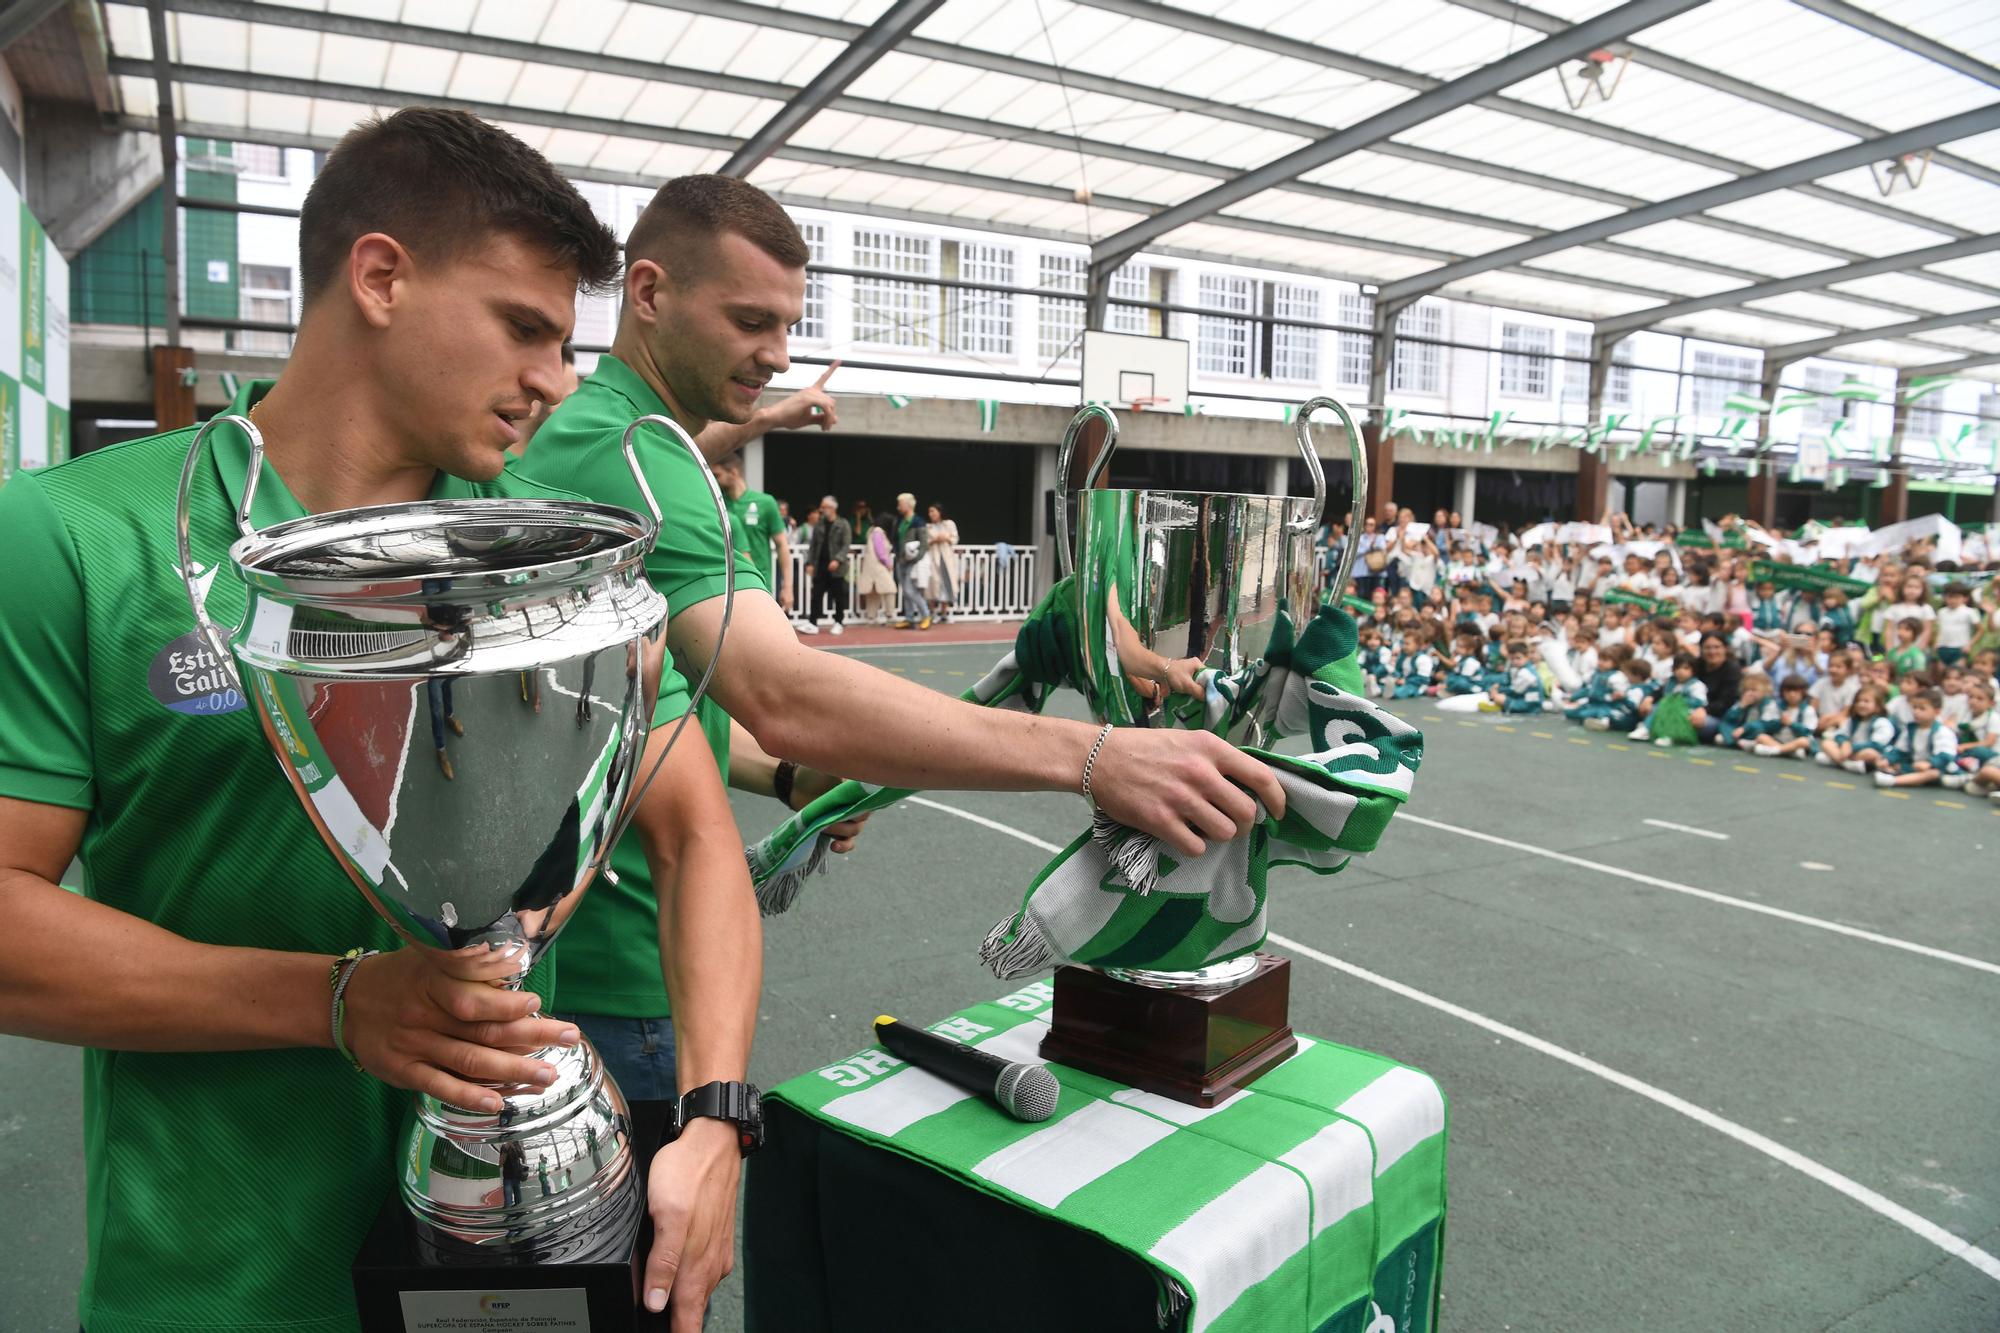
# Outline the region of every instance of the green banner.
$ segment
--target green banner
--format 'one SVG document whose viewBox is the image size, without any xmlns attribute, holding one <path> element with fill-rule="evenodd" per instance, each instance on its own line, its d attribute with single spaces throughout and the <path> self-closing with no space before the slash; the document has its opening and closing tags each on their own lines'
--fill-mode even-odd
<svg viewBox="0 0 2000 1333">
<path fill-rule="evenodd" d="M 1682 608 L 1675 602 L 1647 597 L 1623 589 L 1613 588 L 1602 595 L 1601 601 L 1607 604 L 1629 605 L 1641 608 L 1649 615 L 1655 617 L 1678 617 Z"/>
<path fill-rule="evenodd" d="M 1866 593 L 1872 586 L 1868 581 L 1843 575 L 1827 568 L 1790 565 L 1761 560 L 1751 562 L 1751 584 L 1770 582 L 1782 589 L 1818 591 L 1833 587 L 1852 594 Z"/>
<path fill-rule="evenodd" d="M 1715 549 L 1715 542 L 1704 532 L 1683 529 L 1675 538 L 1675 545 L 1682 548 L 1697 549 Z"/>
<path fill-rule="evenodd" d="M 1372 615 L 1374 609 L 1372 603 L 1364 599 L 1354 596 L 1342 596 L 1340 600 L 1343 607 L 1358 616 L 1365 616 Z"/>
<path fill-rule="evenodd" d="M 39 393 L 45 388 L 47 267 L 45 236 L 40 224 L 23 203 L 20 208 L 19 248 L 22 340 L 21 380 L 26 387 Z"/>
</svg>

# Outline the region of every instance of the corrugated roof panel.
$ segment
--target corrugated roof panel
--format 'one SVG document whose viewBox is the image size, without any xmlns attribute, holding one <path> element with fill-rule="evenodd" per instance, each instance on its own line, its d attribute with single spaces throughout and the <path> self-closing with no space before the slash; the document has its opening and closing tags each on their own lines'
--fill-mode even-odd
<svg viewBox="0 0 2000 1333">
<path fill-rule="evenodd" d="M 400 0 L 329 0 L 325 3 L 294 3 L 290 0 L 281 0 L 289 7 L 318 10 L 323 8 L 334 13 L 372 19 L 395 20 L 404 7 Z M 466 15 L 455 31 L 466 31 L 470 23 L 470 16 Z"/>
<path fill-rule="evenodd" d="M 667 56 L 668 62 L 690 68 L 716 68 L 725 66 L 753 47 L 766 30 L 761 27 L 700 14 L 681 32 Z"/>
<path fill-rule="evenodd" d="M 469 53 L 458 56 L 445 91 L 446 95 L 454 98 L 498 104 L 508 102 L 510 93 L 525 67 L 522 62 Z"/>
<path fill-rule="evenodd" d="M 393 45 L 380 86 L 420 95 L 433 96 L 442 95 L 450 78 L 454 61 L 434 48 L 399 42 Z"/>
<path fill-rule="evenodd" d="M 1905 316 L 1874 306 L 1841 299 L 1837 292 L 1799 292 L 1757 301 L 1752 308 L 1811 319 L 1849 328 L 1865 328 L 1894 323 L 1921 316 Z"/>
<path fill-rule="evenodd" d="M 114 54 L 135 59 L 150 59 L 152 54 L 148 13 L 142 6 L 119 4 L 106 4 L 103 8 L 107 43 Z M 157 104 L 149 102 L 149 108 Z"/>
<path fill-rule="evenodd" d="M 311 67 L 313 76 L 323 81 L 381 87 L 391 52 L 391 43 L 327 33 L 320 41 L 316 61 Z"/>
<path fill-rule="evenodd" d="M 693 20 L 693 16 L 681 11 L 669 10 L 646 4 L 625 4 L 619 20 L 606 39 L 604 49 L 629 59 L 663 63 L 685 29 Z"/>
<path fill-rule="evenodd" d="M 321 62 L 327 38 L 313 31 L 277 27 L 265 24 L 245 25 L 248 38 L 248 68 L 257 71 L 301 71 L 311 69 Z M 369 43 L 376 53 L 365 68 L 342 70 L 334 76 L 336 81 L 371 87 L 380 87 L 380 71 L 386 60 L 386 44 Z"/>
<path fill-rule="evenodd" d="M 608 40 L 628 6 L 621 3 L 606 3 L 602 0 L 556 0 L 536 39 L 547 45 L 595 53 L 604 51 Z"/>
<path fill-rule="evenodd" d="M 1928 278 L 1920 271 L 1889 274 L 1839 283 L 1831 290 L 1844 291 L 1889 301 L 1934 313 L 1948 313 L 1994 303 L 1994 299 L 1960 287 Z M 1956 272 L 1975 281 L 1982 280 L 1981 273 L 1961 262 L 1935 266 L 1942 271 Z M 2000 280 L 2000 263 L 1988 268 L 1983 280 Z"/>
<path fill-rule="evenodd" d="M 355 13 L 359 15 L 441 28 L 448 31 L 462 33 L 469 31 L 481 0 L 426 0 L 420 5 L 402 3 L 398 0 L 362 0 L 361 4 L 349 0 L 335 0 L 326 7 L 335 13 Z M 303 4 L 298 7 L 317 8 L 314 4 Z M 619 4 L 616 8 L 622 11 L 630 6 Z M 290 0 L 278 0 L 280 4 Z"/>
<path fill-rule="evenodd" d="M 1455 254 L 1476 254 L 1521 240 L 1523 233 L 1443 221 L 1348 202 L 1320 199 L 1293 191 L 1267 191 L 1230 208 L 1229 213 L 1327 230 L 1429 246 Z"/>
<path fill-rule="evenodd" d="M 475 12 L 471 28 L 474 33 L 526 42 L 536 41 L 545 27 L 554 6 L 553 0 L 510 0 L 505 4 L 482 4 Z"/>
<path fill-rule="evenodd" d="M 1754 310 L 1733 309 L 1704 312 L 1663 326 L 1669 331 L 1688 334 L 1701 340 L 1726 343 L 1748 348 L 1777 345 L 1831 333 L 1833 329 L 1816 327 L 1759 316 Z"/>
<path fill-rule="evenodd" d="M 1649 299 L 1559 280 L 1561 275 L 1551 274 L 1547 278 L 1495 271 L 1478 275 L 1451 288 L 1444 294 L 1459 299 L 1476 299 L 1489 304 L 1522 310 L 1563 313 L 1574 317 L 1603 318 L 1632 311 L 1653 303 Z"/>
<path fill-rule="evenodd" d="M 1687 219 L 1679 219 L 1628 232 L 1616 237 L 1616 241 L 1677 256 L 1732 266 L 1767 277 L 1788 277 L 1845 262 L 1817 252 L 1745 236 Z"/>
<path fill-rule="evenodd" d="M 1887 254 L 1939 244 L 1947 236 L 1914 220 L 1909 224 L 1801 193 L 1798 189 L 1765 193 L 1708 210 L 1715 215 L 1863 253 Z"/>
<path fill-rule="evenodd" d="M 510 100 L 511 104 L 558 112 L 570 110 L 574 99 L 586 77 L 585 71 L 564 67 L 530 66 L 515 87 Z"/>
<path fill-rule="evenodd" d="M 1474 106 L 1462 107 L 1395 137 L 1399 141 L 1653 199 L 1679 195 L 1729 178 L 1727 174 L 1648 151 L 1545 126 L 1527 126 L 1518 118 Z"/>
<path fill-rule="evenodd" d="M 182 115 L 192 122 L 235 126 L 248 124 L 248 94 L 240 90 L 184 84 L 179 90 L 179 103 Z"/>
<path fill-rule="evenodd" d="M 1919 219 L 1932 219 L 1975 233 L 1991 229 L 1996 196 L 2000 196 L 2000 188 L 1965 174 L 1938 168 L 1933 164 L 1925 170 L 1920 187 L 1914 190 L 1899 189 L 1883 197 L 1872 173 L 1866 167 L 1823 179 L 1820 184 L 1860 198 L 1885 202 Z M 2000 161 L 2000 153 L 1988 153 L 1989 158 Z"/>
<path fill-rule="evenodd" d="M 642 169 L 658 147 L 655 143 L 622 136 L 612 136 L 607 138 L 590 164 L 595 169 L 608 172 L 637 173 Z"/>
<path fill-rule="evenodd" d="M 1706 295 L 1740 285 L 1738 280 L 1706 271 L 1663 262 L 1636 259 L 1590 247 L 1572 247 L 1528 262 L 1526 266 L 1538 270 L 1553 270 L 1645 287 L 1682 296 Z"/>
<path fill-rule="evenodd" d="M 337 139 L 378 109 L 353 102 L 316 98 L 310 99 L 276 94 L 252 93 L 250 100 L 251 124 Z"/>
<path fill-rule="evenodd" d="M 801 87 L 815 77 L 845 49 L 843 43 L 806 34 L 761 27 L 755 40 L 744 45 L 718 67 L 721 72 L 740 77 L 764 79 Z"/>
<path fill-rule="evenodd" d="M 630 124 L 668 126 L 678 124 L 688 108 L 700 94 L 693 89 L 660 83 L 644 82 L 615 75 L 593 74 L 573 90 L 569 108 L 575 114 L 622 120 Z"/>
<path fill-rule="evenodd" d="M 248 67 L 248 25 L 238 21 L 179 13 L 168 14 L 169 48 L 176 62 L 194 65 L 241 70 Z M 314 42 L 313 33 L 302 32 L 297 35 L 309 46 Z"/>
<path fill-rule="evenodd" d="M 1927 270 L 1980 282 L 2000 288 L 2000 250 L 1996 250 L 1924 266 Z"/>
<path fill-rule="evenodd" d="M 1196 223 L 1177 230 L 1163 241 L 1163 248 L 1188 247 L 1220 256 L 1230 256 L 1242 262 L 1259 261 L 1317 268 L 1333 275 L 1379 282 L 1405 276 L 1429 267 L 1428 261 L 1409 259 L 1379 252 L 1332 244 L 1310 243 L 1208 223 Z"/>
<path fill-rule="evenodd" d="M 1389 195 L 1406 200 L 1477 213 L 1484 212 L 1556 231 L 1623 210 L 1617 205 L 1555 192 L 1538 186 L 1516 183 L 1364 150 L 1326 168 L 1307 173 L 1305 178 L 1334 186 Z"/>
</svg>

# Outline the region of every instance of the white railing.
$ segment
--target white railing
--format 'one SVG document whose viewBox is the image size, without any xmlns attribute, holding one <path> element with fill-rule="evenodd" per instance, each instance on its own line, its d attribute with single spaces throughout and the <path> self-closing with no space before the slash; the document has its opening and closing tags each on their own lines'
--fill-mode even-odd
<svg viewBox="0 0 2000 1333">
<path fill-rule="evenodd" d="M 1003 567 L 996 545 L 961 545 L 956 548 L 957 571 L 953 582 L 956 598 L 951 604 L 951 614 L 954 620 L 993 621 L 1023 619 L 1036 603 L 1035 552 L 1033 546 L 1014 546 Z M 787 608 L 794 620 L 803 620 L 809 587 L 806 550 L 794 547 L 791 556 L 792 603 Z M 858 596 L 852 589 L 863 559 L 861 545 L 850 546 L 847 567 L 850 579 L 850 616 L 858 618 L 861 609 Z"/>
</svg>

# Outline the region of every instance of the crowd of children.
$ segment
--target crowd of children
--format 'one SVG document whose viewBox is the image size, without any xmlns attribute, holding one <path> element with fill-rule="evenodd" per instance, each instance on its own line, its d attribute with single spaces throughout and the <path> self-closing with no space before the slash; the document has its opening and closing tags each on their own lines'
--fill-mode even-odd
<svg viewBox="0 0 2000 1333">
<path fill-rule="evenodd" d="M 1595 545 L 1555 541 L 1551 524 L 1517 535 L 1493 528 L 1467 529 L 1441 513 L 1423 542 L 1449 554 L 1430 587 L 1415 586 L 1378 562 L 1342 591 L 1359 622 L 1361 662 L 1370 693 L 1393 699 L 1436 697 L 1444 709 L 1540 715 L 1558 713 L 1590 730 L 1622 733 L 1658 745 L 1710 745 L 1844 769 L 1886 787 L 1937 785 L 2000 801 L 2000 679 L 2000 571 L 1990 559 L 1942 560 L 1928 539 L 1863 556 L 1821 559 L 1813 548 L 1733 519 L 1700 535 L 1636 528 L 1619 515 L 1608 518 Z M 1986 555 L 1985 537 L 1970 551 Z"/>
</svg>

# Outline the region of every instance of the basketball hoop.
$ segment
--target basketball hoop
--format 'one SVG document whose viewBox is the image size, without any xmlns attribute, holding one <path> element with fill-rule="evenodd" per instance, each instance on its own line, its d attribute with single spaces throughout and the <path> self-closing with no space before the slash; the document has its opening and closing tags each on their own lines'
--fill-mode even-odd
<svg viewBox="0 0 2000 1333">
<path fill-rule="evenodd" d="M 1134 412 L 1139 412 L 1167 404 L 1170 400 L 1163 396 L 1143 396 L 1128 400 L 1128 409 Z"/>
</svg>

